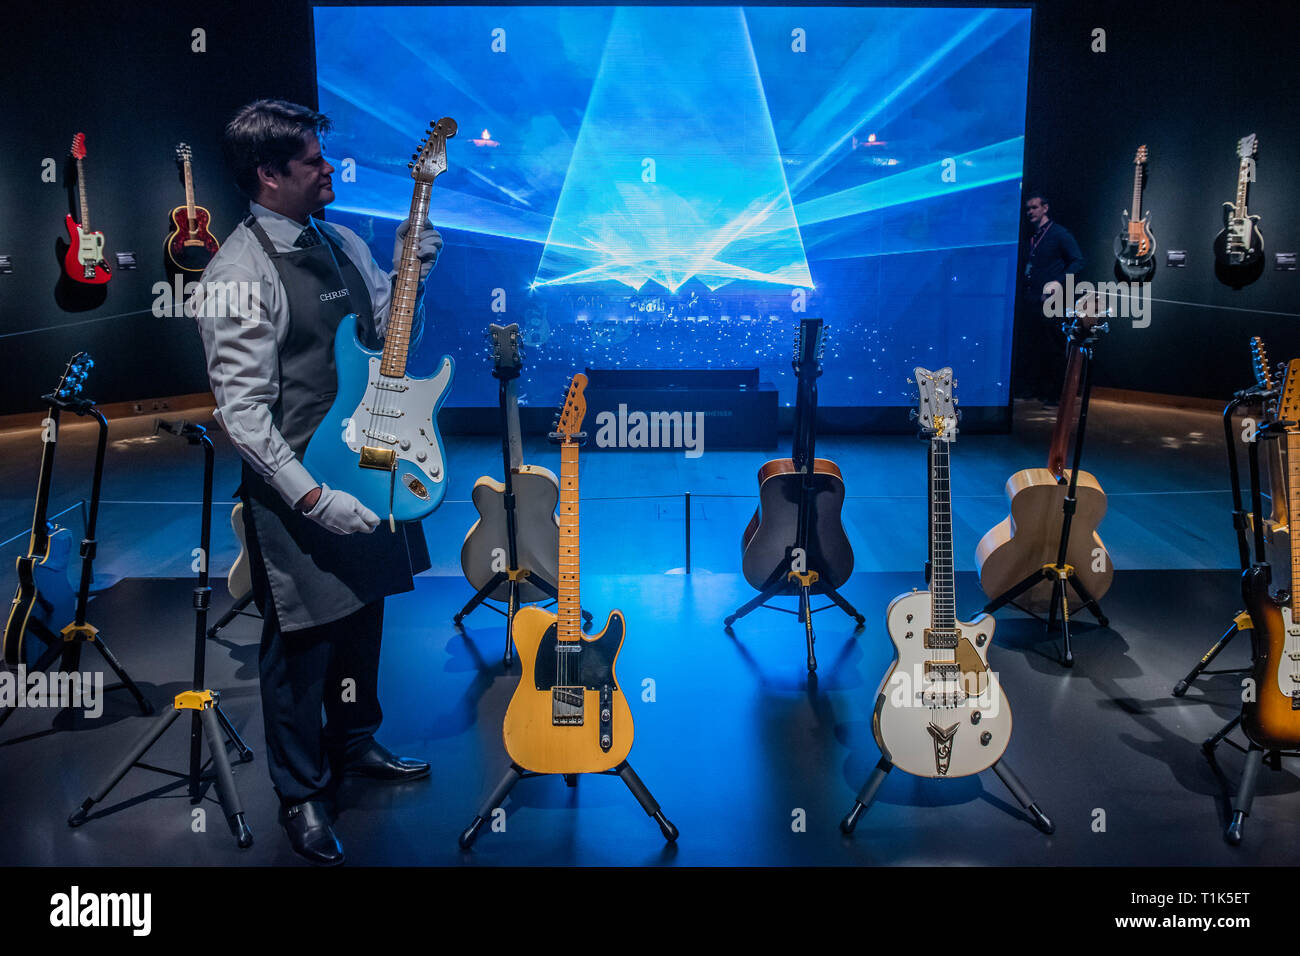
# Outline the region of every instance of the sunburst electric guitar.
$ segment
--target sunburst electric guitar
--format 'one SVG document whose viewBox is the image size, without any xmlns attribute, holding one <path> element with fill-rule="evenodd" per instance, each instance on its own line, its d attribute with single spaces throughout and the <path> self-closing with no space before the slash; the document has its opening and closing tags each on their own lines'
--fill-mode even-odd
<svg viewBox="0 0 1300 956">
<path fill-rule="evenodd" d="M 347 491 L 380 516 L 388 516 L 389 523 L 417 521 L 432 513 L 443 500 L 447 484 L 444 447 L 436 425 L 436 416 L 450 388 L 455 364 L 450 356 L 442 355 L 436 372 L 427 377 L 414 377 L 406 369 L 420 274 L 419 240 L 428 212 L 432 183 L 446 168 L 446 140 L 456 134 L 456 121 L 445 117 L 432 126 L 410 165 L 415 182 L 406 235 L 397 273 L 382 353 L 366 349 L 357 337 L 355 315 L 346 316 L 337 328 L 334 351 L 338 381 L 337 398 L 307 445 L 303 464 L 318 482 Z"/>
<path fill-rule="evenodd" d="M 1142 212 L 1147 147 L 1143 145 L 1138 148 L 1134 158 L 1134 179 L 1131 209 L 1124 212 L 1124 230 L 1114 240 L 1114 252 L 1119 270 L 1130 280 L 1146 280 L 1154 276 L 1156 243 L 1150 225 L 1150 212 Z"/>
<path fill-rule="evenodd" d="M 210 231 L 211 216 L 209 211 L 195 202 L 192 167 L 192 152 L 189 145 L 182 142 L 176 146 L 176 160 L 183 173 L 186 201 L 184 205 L 175 207 L 171 213 L 172 230 L 165 241 L 165 255 L 170 267 L 177 271 L 198 273 L 203 271 L 219 249 L 220 244 Z"/>
<path fill-rule="evenodd" d="M 949 459 L 949 448 L 956 436 L 956 414 L 951 368 L 933 372 L 916 367 L 920 426 L 931 435 L 931 578 L 929 591 L 913 591 L 895 598 L 888 607 L 886 620 L 896 659 L 879 688 L 872 729 L 883 756 L 897 767 L 921 777 L 955 777 L 979 773 L 999 761 L 1008 744 L 1012 727 L 1011 709 L 986 659 L 996 621 L 985 613 L 968 623 L 956 620 Z"/>
<path fill-rule="evenodd" d="M 1300 580 L 1300 536 L 1291 535 L 1289 541 L 1290 588 L 1274 593 L 1271 588 L 1269 566 L 1256 564 L 1244 573 L 1242 586 L 1246 607 L 1252 622 L 1254 699 L 1243 704 L 1242 728 L 1251 740 L 1264 749 L 1294 749 L 1300 746 L 1300 617 L 1296 615 L 1295 582 Z M 1285 495 L 1289 514 L 1295 514 L 1300 506 L 1300 359 L 1289 362 L 1278 406 L 1278 421 L 1285 432 L 1278 440 L 1286 443 Z M 1273 495 L 1284 493 L 1275 487 Z"/>
<path fill-rule="evenodd" d="M 579 446 L 583 436 L 580 431 L 586 408 L 584 393 L 587 378 L 579 373 L 573 378 L 553 437 L 560 441 L 561 465 L 559 505 L 558 600 L 554 614 L 534 605 L 521 609 L 514 619 L 513 638 L 521 661 L 522 677 L 507 709 L 503 729 L 505 747 L 515 765 L 532 772 L 568 774 L 604 772 L 624 763 L 632 745 L 634 729 L 631 713 L 613 670 L 627 627 L 621 611 L 612 611 L 602 632 L 592 638 L 583 634 L 579 583 Z"/>
</svg>

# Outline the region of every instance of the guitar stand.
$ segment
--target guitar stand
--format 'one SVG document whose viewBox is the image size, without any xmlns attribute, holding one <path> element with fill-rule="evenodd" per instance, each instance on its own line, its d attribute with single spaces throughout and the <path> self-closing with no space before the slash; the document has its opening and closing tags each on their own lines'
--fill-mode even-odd
<svg viewBox="0 0 1300 956">
<path fill-rule="evenodd" d="M 1231 816 L 1223 836 L 1230 845 L 1237 846 L 1242 842 L 1245 817 L 1249 817 L 1256 789 L 1258 773 L 1265 762 L 1271 770 L 1280 771 L 1282 757 L 1300 757 L 1300 751 L 1266 750 L 1248 739 L 1245 747 L 1227 737 L 1240 723 L 1243 716 L 1237 715 L 1211 737 L 1202 742 L 1202 750 L 1210 764 L 1217 769 L 1216 749 L 1222 742 L 1247 755 L 1237 792 L 1232 801 Z"/>
<path fill-rule="evenodd" d="M 1273 393 L 1255 387 L 1235 394 L 1223 411 L 1223 420 L 1233 504 L 1233 525 L 1237 538 L 1240 561 L 1243 573 L 1249 568 L 1251 560 L 1246 530 L 1254 523 L 1253 514 L 1259 514 L 1262 497 L 1257 502 L 1252 490 L 1252 507 L 1256 509 L 1253 513 L 1243 510 L 1242 492 L 1232 418 L 1239 406 L 1249 400 L 1257 399 L 1266 404 Z M 1249 614 L 1243 610 L 1235 615 L 1230 626 L 1184 678 L 1175 685 L 1172 696 L 1183 697 L 1193 681 L 1198 678 L 1239 632 L 1253 629 Z M 1258 442 L 1253 442 L 1252 450 L 1251 472 L 1254 486 L 1258 485 Z M 1250 668 L 1235 668 L 1208 672 L 1212 674 L 1245 673 Z"/>
<path fill-rule="evenodd" d="M 205 455 L 204 488 L 201 524 L 201 554 L 197 584 L 193 592 L 193 606 L 195 615 L 193 689 L 177 694 L 173 703 L 129 749 L 126 755 L 68 818 L 68 826 L 76 828 L 87 822 L 90 809 L 104 799 L 185 710 L 191 713 L 189 774 L 139 765 L 188 780 L 191 802 L 198 803 L 202 798 L 202 743 L 206 737 L 220 802 L 232 833 L 241 849 L 252 845 L 253 835 L 246 821 L 226 750 L 226 740 L 233 744 L 242 763 L 250 761 L 253 755 L 220 707 L 218 693 L 204 687 L 207 611 L 210 603 L 211 589 L 208 583 L 207 557 L 210 551 L 210 520 L 211 516 L 214 450 L 205 428 L 188 422 L 167 423 L 160 420 L 157 425 L 184 438 L 192 445 L 202 445 Z"/>
<path fill-rule="evenodd" d="M 228 625 L 238 616 L 245 613 L 245 610 L 253 600 L 254 594 L 250 591 L 234 603 L 231 608 L 220 617 L 207 631 L 207 639 L 214 639 L 219 632 Z M 260 615 L 248 613 L 247 616 L 260 618 Z"/>
<path fill-rule="evenodd" d="M 797 616 L 798 621 L 805 625 L 807 656 L 807 669 L 811 675 L 816 673 L 817 665 L 814 649 L 815 635 L 812 623 L 812 615 L 835 606 L 839 607 L 855 620 L 859 628 L 864 625 L 865 619 L 836 589 L 823 585 L 821 592 L 833 602 L 818 608 L 811 608 L 814 585 L 821 584 L 818 571 L 799 572 L 791 571 L 783 578 L 779 578 L 753 598 L 724 619 L 725 630 L 731 634 L 734 622 L 761 607 Z M 766 603 L 771 598 L 786 589 L 790 580 L 798 581 L 799 610 L 795 611 Z"/>
<path fill-rule="evenodd" d="M 860 818 L 874 802 L 881 786 L 894 765 L 886 758 L 882 756 L 856 798 L 853 806 L 840 823 L 840 829 L 846 835 L 852 834 Z M 1055 832 L 1055 825 L 1042 811 L 1019 779 L 1004 760 L 999 760 L 990 767 L 1031 817 L 1036 828 L 1049 835 Z"/>
<path fill-rule="evenodd" d="M 1059 616 L 1063 640 L 1062 667 L 1072 667 L 1074 662 L 1070 628 L 1070 589 L 1074 591 L 1081 605 L 1092 613 L 1102 627 L 1108 627 L 1108 621 L 1099 604 L 1080 582 L 1074 568 L 1066 562 L 1073 516 L 1077 507 L 1077 484 L 1081 463 L 1091 391 L 1091 370 L 1093 349 L 1101 334 L 1108 331 L 1108 323 L 1101 323 L 1087 329 L 1076 321 L 1066 328 L 1068 337 L 1079 339 L 1079 353 L 1082 358 L 1082 380 L 1079 419 L 1075 436 L 1071 473 L 1063 503 L 1062 525 L 1055 564 L 1045 564 L 1018 583 L 985 605 L 982 612 L 992 614 L 1007 604 L 1015 604 L 1016 599 L 1043 581 L 1052 580 L 1049 617 L 1045 623 L 1046 632 L 1054 631 Z"/>
<path fill-rule="evenodd" d="M 107 443 L 108 424 L 102 412 L 88 399 L 64 399 L 53 393 L 42 398 L 50 405 L 50 417 L 57 434 L 60 412 L 67 409 L 82 417 L 90 416 L 97 422 L 99 430 L 90 501 L 85 526 L 85 533 L 79 552 L 82 559 L 81 573 L 77 594 L 74 621 L 56 633 L 39 621 L 30 621 L 27 627 L 48 645 L 34 666 L 35 671 L 45 671 L 61 655 L 61 670 L 68 674 L 80 671 L 81 646 L 88 643 L 96 649 L 121 682 L 105 689 L 126 688 L 133 697 L 145 717 L 154 713 L 153 705 L 147 700 L 99 634 L 98 629 L 86 622 L 86 614 L 97 548 L 95 536 Z M 0 726 L 11 717 L 16 708 L 7 706 L 0 710 Z"/>
<path fill-rule="evenodd" d="M 513 663 L 513 648 L 512 635 L 513 621 L 521 603 L 519 597 L 521 587 L 524 580 L 543 592 L 551 601 L 558 598 L 557 585 L 534 570 L 519 568 L 517 543 L 516 500 L 513 490 L 508 391 L 508 383 L 519 376 L 519 369 L 511 367 L 497 367 L 492 374 L 499 379 L 499 402 L 501 417 L 505 489 L 503 503 L 506 516 L 508 568 L 494 574 L 453 618 L 453 623 L 460 628 L 464 618 L 487 599 L 502 582 L 509 581 L 509 590 L 505 612 L 491 604 L 484 605 L 506 617 L 505 640 L 503 663 L 507 669 Z M 592 623 L 592 614 L 584 609 L 582 615 L 585 628 Z"/>
<path fill-rule="evenodd" d="M 528 771 L 512 762 L 505 775 L 491 793 L 471 823 L 459 836 L 458 842 L 461 850 L 470 850 L 483 825 L 503 802 L 519 780 L 529 777 L 552 776 L 556 775 Z M 671 844 L 676 842 L 679 832 L 676 826 L 666 818 L 653 796 L 625 759 L 614 769 L 598 772 L 603 775 L 617 775 L 623 780 L 645 812 L 657 822 L 666 841 Z M 563 774 L 566 786 L 575 787 L 578 774 Z"/>
</svg>

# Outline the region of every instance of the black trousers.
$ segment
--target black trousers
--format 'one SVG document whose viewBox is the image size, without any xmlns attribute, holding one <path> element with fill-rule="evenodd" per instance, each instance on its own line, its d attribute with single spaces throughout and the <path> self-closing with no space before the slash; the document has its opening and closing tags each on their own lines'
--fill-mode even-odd
<svg viewBox="0 0 1300 956">
<path fill-rule="evenodd" d="M 1019 398 L 1032 398 L 1054 401 L 1059 398 L 1064 378 L 1066 337 L 1061 330 L 1062 318 L 1044 317 L 1041 303 L 1021 297 L 1018 301 L 1013 351 L 1013 396 Z"/>
<path fill-rule="evenodd" d="M 383 616 L 382 598 L 331 624 L 284 633 L 280 631 L 273 602 L 266 601 L 259 663 L 268 766 L 273 784 L 284 806 L 327 796 L 344 762 L 367 749 L 382 720 L 377 687 Z"/>
</svg>

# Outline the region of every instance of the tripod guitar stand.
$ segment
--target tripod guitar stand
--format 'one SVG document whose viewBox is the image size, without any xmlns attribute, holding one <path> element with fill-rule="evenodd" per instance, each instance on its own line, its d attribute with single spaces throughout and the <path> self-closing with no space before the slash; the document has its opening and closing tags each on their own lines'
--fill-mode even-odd
<svg viewBox="0 0 1300 956">
<path fill-rule="evenodd" d="M 1079 483 L 1092 385 L 1091 372 L 1094 348 L 1101 335 L 1108 331 L 1108 323 L 1096 323 L 1093 316 L 1079 310 L 1072 312 L 1073 321 L 1064 327 L 1071 352 L 1071 366 L 1077 366 L 1078 373 L 1068 369 L 1057 422 L 1057 434 L 1062 435 L 1060 458 L 1064 458 L 1064 435 L 1069 433 L 1068 410 L 1075 396 L 1072 382 L 1079 381 L 1079 414 L 1074 436 L 1071 467 L 1062 504 L 1061 523 L 1054 560 L 1042 564 L 1018 582 L 1002 591 L 985 605 L 982 612 L 992 614 L 1009 604 L 1032 613 L 1015 602 L 1043 582 L 1051 581 L 1051 593 L 1045 627 L 1048 632 L 1054 630 L 1059 619 L 1063 639 L 1062 666 L 1071 667 L 1074 661 L 1070 623 L 1070 591 L 1074 593 L 1083 607 L 1090 611 L 1103 628 L 1109 624 L 1097 600 L 1080 578 L 1079 558 L 1090 562 L 1096 559 L 1092 544 L 1096 539 L 1087 527 L 1071 541 L 1079 498 Z M 1048 468 L 1051 477 L 1031 477 L 1026 488 L 1015 495 L 1025 494 L 1036 484 L 1054 490 L 1063 479 L 1058 464 Z M 1017 529 L 1015 536 L 997 549 L 1015 551 L 1017 539 L 1024 535 L 1029 548 L 1035 549 L 1036 542 L 1022 529 Z M 992 562 L 990 554 L 984 556 L 981 571 L 982 584 Z M 1089 475 L 1090 489 L 1100 496 L 1104 512 L 1104 494 Z M 1070 560 L 1071 545 L 1084 541 L 1072 564 Z M 984 554 L 987 542 L 999 530 L 994 528 L 980 545 L 980 555 Z M 1102 547 L 1102 560 L 1109 563 L 1109 556 Z M 1049 466 L 1058 455 L 1054 450 L 1049 457 Z M 1015 515 L 1016 503 L 1013 496 L 1012 508 Z"/>
<path fill-rule="evenodd" d="M 1256 336 L 1252 342 L 1257 383 L 1253 388 L 1236 392 L 1223 411 L 1223 422 L 1233 506 L 1232 517 L 1242 572 L 1246 573 L 1251 568 L 1251 551 L 1246 532 L 1252 527 L 1261 525 L 1264 519 L 1254 517 L 1259 513 L 1244 510 L 1238 458 L 1233 423 L 1233 416 L 1243 404 L 1259 404 L 1264 418 L 1268 420 L 1270 405 L 1278 396 L 1262 341 Z M 1249 613 L 1243 610 L 1237 613 L 1227 629 L 1172 691 L 1173 696 L 1182 697 L 1198 677 L 1205 673 L 1213 674 L 1245 673 L 1250 668 L 1234 668 L 1216 671 L 1206 670 L 1239 632 L 1252 630 L 1253 625 Z M 1271 496 L 1279 494 L 1284 484 L 1279 473 L 1273 473 L 1270 483 Z M 1250 457 L 1253 488 L 1258 484 L 1258 454 Z M 1269 460 L 1277 463 L 1280 473 L 1280 465 L 1275 456 Z M 1252 500 L 1253 508 L 1259 506 Z"/>
<path fill-rule="evenodd" d="M 759 470 L 759 505 L 742 539 L 742 567 L 745 580 L 760 593 L 724 619 L 725 631 L 731 636 L 734 622 L 761 607 L 795 615 L 805 628 L 808 672 L 814 675 L 817 668 L 812 614 L 837 606 L 856 621 L 859 630 L 866 620 L 838 591 L 853 572 L 853 552 L 842 525 L 841 510 L 845 494 L 841 471 L 831 460 L 815 458 L 817 399 L 816 379 L 821 375 L 821 354 L 824 347 L 821 318 L 801 319 L 793 366 L 799 378 L 791 458 L 769 461 Z M 797 612 L 765 603 L 777 595 L 798 594 Z M 812 597 L 824 594 L 833 603 L 813 609 Z"/>
<path fill-rule="evenodd" d="M 1224 742 L 1246 755 L 1239 787 L 1232 801 L 1231 816 L 1224 835 L 1227 842 L 1234 846 L 1242 843 L 1244 822 L 1251 812 L 1259 771 L 1265 763 L 1273 770 L 1280 770 L 1283 757 L 1300 757 L 1300 667 L 1295 654 L 1295 586 L 1300 559 L 1291 547 L 1291 588 L 1275 597 L 1270 593 L 1271 569 L 1266 559 L 1262 511 L 1262 495 L 1259 477 L 1259 441 L 1250 442 L 1249 458 L 1251 475 L 1255 561 L 1242 575 L 1242 590 L 1247 619 L 1243 628 L 1252 631 L 1251 693 L 1243 696 L 1242 710 L 1202 745 L 1203 753 L 1217 771 L 1216 748 Z M 1257 433 L 1260 438 L 1273 439 L 1285 435 L 1289 445 L 1300 432 L 1300 426 L 1292 416 L 1300 417 L 1300 400 L 1294 399 L 1295 408 L 1279 410 L 1278 420 L 1263 426 Z M 1300 502 L 1300 488 L 1287 487 L 1288 509 Z M 1245 733 L 1245 746 L 1227 738 L 1238 726 Z M 1300 393 L 1300 388 L 1288 383 L 1287 392 Z M 1300 361 L 1292 363 L 1292 371 L 1300 375 Z"/>
<path fill-rule="evenodd" d="M 91 400 L 80 397 L 80 381 L 86 373 L 82 371 L 75 384 L 64 388 L 64 382 L 52 393 L 42 397 L 47 403 L 46 439 L 33 528 L 34 541 L 38 530 L 44 531 L 61 412 L 67 411 L 96 420 L 99 429 L 90 500 L 86 520 L 84 537 L 80 544 L 81 574 L 75 597 L 74 620 L 57 632 L 34 616 L 27 616 L 21 622 L 12 614 L 5 636 L 6 657 L 22 652 L 21 631 L 33 633 L 47 645 L 33 667 L 34 671 L 45 671 L 61 656 L 61 671 L 70 675 L 80 670 L 82 645 L 94 646 L 122 683 L 118 686 L 130 691 L 143 715 L 151 715 L 155 710 L 122 666 L 95 627 L 87 622 L 87 608 L 93 577 L 93 566 L 97 551 L 96 531 L 107 442 L 108 425 L 104 416 Z M 70 369 L 82 362 L 86 371 L 94 363 L 84 352 L 69 362 Z M 0 712 L 0 725 L 12 716 L 15 708 L 5 706 Z M 21 590 L 15 601 L 15 611 L 23 595 Z M 65 579 L 61 586 L 67 591 Z"/>
<path fill-rule="evenodd" d="M 192 689 L 178 694 L 172 704 L 137 741 L 101 784 L 68 818 L 69 827 L 78 827 L 87 822 L 89 811 L 115 787 L 184 712 L 191 713 L 189 774 L 165 770 L 161 772 L 188 780 L 191 801 L 197 803 L 203 795 L 202 743 L 206 736 L 220 802 L 231 830 L 241 848 L 252 846 L 253 835 L 245 820 L 241 801 L 236 788 L 223 734 L 235 747 L 242 763 L 250 761 L 253 755 L 220 707 L 220 694 L 205 687 L 206 620 L 211 594 L 208 575 L 214 453 L 212 442 L 203 427 L 186 421 L 166 422 L 159 420 L 156 426 L 186 439 L 192 445 L 201 445 L 204 452 L 204 486 L 200 536 L 201 540 L 197 583 L 192 595 L 195 614 L 194 657 Z"/>
<path fill-rule="evenodd" d="M 508 668 L 513 660 L 512 627 L 521 604 L 557 599 L 558 523 L 554 513 L 559 491 L 554 475 L 543 468 L 523 464 L 517 390 L 523 359 L 517 323 L 504 327 L 492 324 L 487 335 L 493 344 L 493 376 L 498 379 L 504 484 L 485 476 L 477 480 L 471 497 L 481 516 L 466 537 L 461 556 L 463 570 L 470 583 L 478 587 L 475 594 L 452 620 L 457 627 L 480 603 L 506 617 L 504 664 Z M 491 598 L 506 603 L 504 611 L 484 602 Z M 584 624 L 591 624 L 592 614 L 583 610 Z"/>
</svg>

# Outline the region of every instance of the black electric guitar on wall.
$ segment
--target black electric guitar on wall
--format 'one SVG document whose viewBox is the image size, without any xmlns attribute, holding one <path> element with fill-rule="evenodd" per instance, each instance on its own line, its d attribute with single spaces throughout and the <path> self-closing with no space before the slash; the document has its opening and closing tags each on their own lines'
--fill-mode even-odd
<svg viewBox="0 0 1300 956">
<path fill-rule="evenodd" d="M 1224 203 L 1224 227 L 1214 241 L 1215 273 L 1220 282 L 1238 289 L 1257 280 L 1262 274 L 1264 266 L 1264 243 L 1258 225 L 1261 216 L 1249 214 L 1247 207 L 1248 183 L 1255 181 L 1257 138 L 1253 133 L 1238 141 L 1237 154 L 1240 158 L 1236 201 Z"/>
<path fill-rule="evenodd" d="M 42 427 L 43 450 L 32 526 L 27 554 L 18 558 L 16 564 L 19 583 L 12 604 L 3 639 L 3 659 L 12 667 L 24 662 L 24 641 L 29 625 L 36 621 L 55 632 L 74 618 L 75 596 L 67 577 L 68 560 L 73 544 L 71 530 L 52 525 L 47 520 L 53 466 L 58 434 L 58 409 L 52 404 Z M 74 398 L 81 393 L 86 376 L 94 363 L 86 352 L 78 352 L 68 363 L 51 397 L 65 400 Z"/>
<path fill-rule="evenodd" d="M 1156 244 L 1150 226 L 1150 211 L 1144 213 L 1142 209 L 1147 151 L 1146 145 L 1138 147 L 1134 160 L 1134 180 L 1131 208 L 1124 213 L 1124 231 L 1117 235 L 1114 242 L 1114 250 L 1118 270 L 1130 280 L 1144 281 L 1154 276 Z"/>
</svg>

